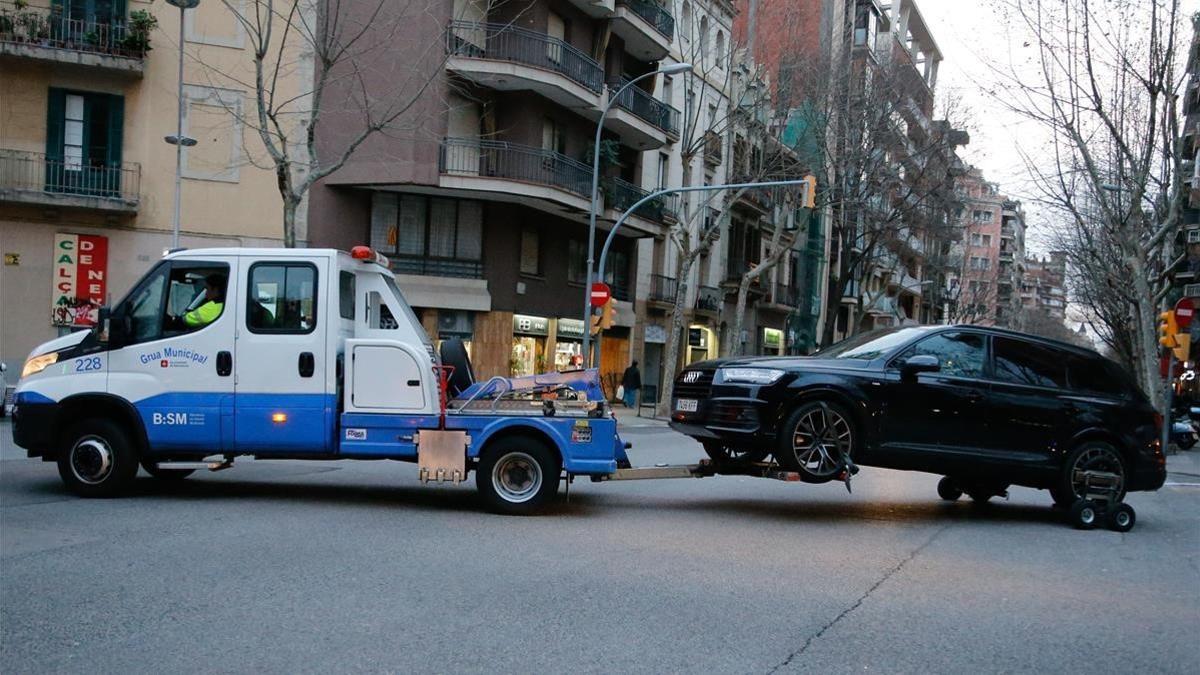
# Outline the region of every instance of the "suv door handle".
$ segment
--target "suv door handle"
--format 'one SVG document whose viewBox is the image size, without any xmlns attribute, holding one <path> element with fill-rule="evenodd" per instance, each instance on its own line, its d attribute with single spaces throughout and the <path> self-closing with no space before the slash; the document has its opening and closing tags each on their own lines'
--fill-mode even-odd
<svg viewBox="0 0 1200 675">
<path fill-rule="evenodd" d="M 977 403 L 983 400 L 984 395 L 981 391 L 974 390 L 966 394 L 966 398 L 968 402 L 973 403 Z"/>
<path fill-rule="evenodd" d="M 219 351 L 217 354 L 216 365 L 216 369 L 218 376 L 224 377 L 230 375 L 232 370 L 232 356 L 230 351 Z"/>
<path fill-rule="evenodd" d="M 312 352 L 301 352 L 298 359 L 298 370 L 301 377 L 309 378 L 313 376 L 315 368 L 315 359 Z"/>
</svg>

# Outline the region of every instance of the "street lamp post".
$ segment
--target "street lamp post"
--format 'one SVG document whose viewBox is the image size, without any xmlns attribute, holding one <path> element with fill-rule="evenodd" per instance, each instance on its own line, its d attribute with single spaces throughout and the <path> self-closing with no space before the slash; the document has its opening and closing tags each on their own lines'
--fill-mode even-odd
<svg viewBox="0 0 1200 675">
<path fill-rule="evenodd" d="M 807 178 L 801 179 L 715 185 L 706 185 L 669 188 L 661 189 L 645 196 L 626 209 L 615 222 L 613 227 L 609 232 L 601 249 L 600 262 L 601 270 L 607 259 L 608 252 L 617 232 L 628 217 L 644 204 L 654 199 L 668 194 L 703 191 L 715 191 L 733 189 L 773 187 L 800 185 L 806 185 L 808 190 L 813 190 L 814 183 Z M 599 354 L 592 366 L 598 368 Z M 585 329 L 590 328 L 585 323 Z"/>
<path fill-rule="evenodd" d="M 172 243 L 171 249 L 179 248 L 181 200 L 181 182 L 182 148 L 196 145 L 196 139 L 184 137 L 182 131 L 182 125 L 184 114 L 183 74 L 184 62 L 184 18 L 186 9 L 196 8 L 201 0 L 167 0 L 168 4 L 178 7 L 180 11 L 179 40 L 178 81 L 177 96 L 178 100 L 177 121 L 177 130 L 175 135 L 166 136 L 164 140 L 169 144 L 176 145 L 176 157 Z"/>
<path fill-rule="evenodd" d="M 594 277 L 594 263 L 596 220 L 597 220 L 600 159 L 600 147 L 604 121 L 610 109 L 623 92 L 640 80 L 660 74 L 674 74 L 692 71 L 692 65 L 687 63 L 679 63 L 666 66 L 631 79 L 609 96 L 598 120 L 593 150 L 593 158 L 591 196 L 589 212 L 588 247 L 588 255 L 586 265 L 586 279 L 584 288 L 583 333 L 582 353 L 586 363 L 591 363 L 590 348 L 591 287 L 594 278 L 603 278 L 603 269 Z"/>
</svg>

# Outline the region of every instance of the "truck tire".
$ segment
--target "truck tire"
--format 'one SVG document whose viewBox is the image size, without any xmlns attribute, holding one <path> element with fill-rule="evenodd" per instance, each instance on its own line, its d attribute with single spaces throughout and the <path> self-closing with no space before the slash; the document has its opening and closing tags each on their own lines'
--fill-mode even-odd
<svg viewBox="0 0 1200 675">
<path fill-rule="evenodd" d="M 58 463 L 59 474 L 66 487 L 79 496 L 100 498 L 117 496 L 126 490 L 135 478 L 138 466 L 137 454 L 127 433 L 121 426 L 108 419 L 87 419 L 72 427 L 63 437 Z"/>
<path fill-rule="evenodd" d="M 489 444 L 482 452 L 476 470 L 477 489 L 491 512 L 509 515 L 527 515 L 535 512 L 556 496 L 560 479 L 561 465 L 559 457 L 540 440 L 527 436 L 508 436 Z"/>
<path fill-rule="evenodd" d="M 179 481 L 191 475 L 195 471 L 192 469 L 175 469 L 159 468 L 158 463 L 150 460 L 142 459 L 141 464 L 142 468 L 151 476 L 157 479 L 165 481 Z"/>
<path fill-rule="evenodd" d="M 835 479 L 845 467 L 841 456 L 843 452 L 852 458 L 855 450 L 856 432 L 852 416 L 842 405 L 829 401 L 817 400 L 805 403 L 798 408 L 786 419 L 778 439 L 775 454 L 776 460 L 787 470 L 797 472 L 803 481 L 813 483 L 823 483 Z"/>
</svg>

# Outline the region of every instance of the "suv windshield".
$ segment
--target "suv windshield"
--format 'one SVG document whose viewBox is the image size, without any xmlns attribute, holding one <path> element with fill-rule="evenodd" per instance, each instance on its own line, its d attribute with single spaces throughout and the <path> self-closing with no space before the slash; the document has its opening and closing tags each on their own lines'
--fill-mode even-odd
<svg viewBox="0 0 1200 675">
<path fill-rule="evenodd" d="M 848 338 L 814 354 L 818 358 L 826 358 L 872 360 L 888 354 L 903 344 L 924 334 L 933 328 L 928 326 L 881 329 Z"/>
</svg>

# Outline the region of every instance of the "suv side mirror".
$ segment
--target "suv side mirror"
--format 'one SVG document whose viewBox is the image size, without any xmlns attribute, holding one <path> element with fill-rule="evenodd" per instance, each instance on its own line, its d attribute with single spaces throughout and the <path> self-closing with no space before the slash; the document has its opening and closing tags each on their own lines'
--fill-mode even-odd
<svg viewBox="0 0 1200 675">
<path fill-rule="evenodd" d="M 937 356 L 927 354 L 913 356 L 907 359 L 900 364 L 901 377 L 907 380 L 915 380 L 918 374 L 924 372 L 936 372 L 940 371 L 940 362 Z"/>
</svg>

